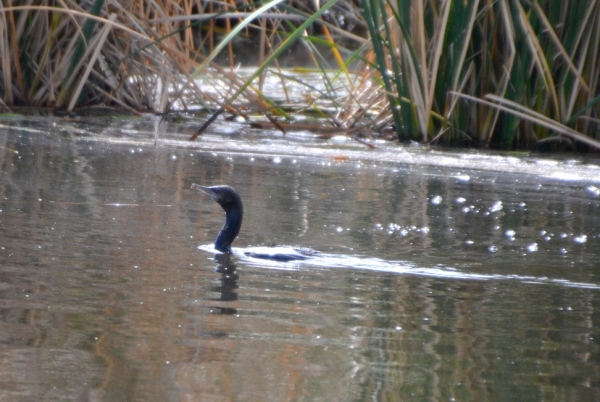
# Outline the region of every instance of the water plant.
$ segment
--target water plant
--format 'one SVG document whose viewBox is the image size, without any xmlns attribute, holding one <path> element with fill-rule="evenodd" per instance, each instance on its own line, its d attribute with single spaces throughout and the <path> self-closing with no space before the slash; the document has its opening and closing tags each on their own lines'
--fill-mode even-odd
<svg viewBox="0 0 600 402">
<path fill-rule="evenodd" d="M 467 141 L 478 146 L 498 145 L 505 149 L 532 143 L 568 138 L 598 148 L 599 143 L 594 139 L 599 129 L 598 113 L 600 66 L 599 62 L 600 36 L 600 5 L 594 1 L 529 1 L 503 0 L 449 1 L 363 0 L 363 6 L 371 37 L 373 64 L 377 70 L 388 100 L 398 136 L 402 139 L 451 143 Z"/>
<path fill-rule="evenodd" d="M 398 140 L 512 149 L 534 144 L 581 144 L 599 150 L 600 33 L 600 5 L 593 0 L 554 2 L 547 0 L 477 0 L 468 2 L 449 0 L 402 0 L 256 1 L 140 0 L 124 3 L 115 0 L 63 1 L 58 5 L 48 0 L 32 5 L 0 4 L 1 108 L 15 105 L 46 106 L 69 110 L 98 104 L 119 106 L 135 112 L 145 110 L 163 113 L 174 110 L 201 108 L 212 112 L 214 118 L 224 113 L 247 117 L 256 111 L 268 119 L 271 125 L 285 132 L 297 113 L 311 109 L 328 122 L 332 129 L 352 135 L 359 132 L 393 133 Z M 261 90 L 267 71 L 277 76 L 283 88 L 292 82 L 306 87 L 306 103 L 290 111 Z M 319 87 L 280 66 L 286 53 L 300 46 L 306 51 L 304 64 L 321 73 L 324 84 Z M 255 56 L 256 70 L 244 77 L 236 73 L 239 57 Z"/>
</svg>

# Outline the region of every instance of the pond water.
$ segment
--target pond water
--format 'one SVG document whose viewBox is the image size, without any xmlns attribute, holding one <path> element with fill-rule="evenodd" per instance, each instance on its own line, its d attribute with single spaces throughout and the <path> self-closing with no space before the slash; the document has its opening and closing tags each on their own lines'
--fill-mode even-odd
<svg viewBox="0 0 600 402">
<path fill-rule="evenodd" d="M 600 399 L 600 213 L 600 168 L 594 161 L 523 158 L 477 154 L 458 154 L 379 143 L 375 151 L 343 138 L 319 139 L 300 133 L 286 136 L 241 128 L 238 123 L 224 123 L 193 143 L 185 142 L 198 122 L 102 117 L 73 120 L 50 117 L 0 117 L 0 400 L 21 401 L 63 400 L 128 401 L 164 400 L 241 401 L 596 401 Z M 273 244 L 313 248 L 323 254 L 304 262 L 276 263 L 209 252 L 225 216 L 217 204 L 189 187 L 192 183 L 233 185 L 245 202 L 245 221 L 235 247 Z"/>
</svg>

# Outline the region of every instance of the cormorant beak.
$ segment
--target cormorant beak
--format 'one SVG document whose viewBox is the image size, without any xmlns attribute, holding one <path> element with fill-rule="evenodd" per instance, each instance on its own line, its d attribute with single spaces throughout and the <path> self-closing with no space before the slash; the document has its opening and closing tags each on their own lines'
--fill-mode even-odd
<svg viewBox="0 0 600 402">
<path fill-rule="evenodd" d="M 217 193 L 209 187 L 203 186 L 193 183 L 191 187 L 207 195 L 213 200 L 217 202 L 221 199 L 221 195 Z"/>
</svg>

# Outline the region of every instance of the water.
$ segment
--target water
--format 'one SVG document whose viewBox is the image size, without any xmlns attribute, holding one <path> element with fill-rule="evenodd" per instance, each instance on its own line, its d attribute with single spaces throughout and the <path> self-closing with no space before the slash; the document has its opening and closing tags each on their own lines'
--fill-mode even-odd
<svg viewBox="0 0 600 402">
<path fill-rule="evenodd" d="M 456 154 L 420 149 L 399 149 L 381 144 L 373 152 L 354 142 L 335 138 L 308 145 L 313 139 L 301 133 L 284 137 L 251 130 L 242 136 L 239 125 L 221 126 L 191 145 L 184 140 L 194 131 L 192 122 L 98 118 L 75 122 L 54 118 L 0 118 L 0 399 L 14 401 L 47 400 L 360 401 L 371 400 L 404 401 L 588 401 L 600 399 L 597 311 L 600 307 L 600 176 L 595 162 Z M 215 255 L 209 249 L 225 217 L 218 205 L 189 187 L 193 182 L 210 185 L 228 183 L 242 194 L 246 209 L 244 226 L 234 246 L 283 245 L 314 248 L 324 255 L 301 263 L 271 263 L 249 258 Z"/>
</svg>

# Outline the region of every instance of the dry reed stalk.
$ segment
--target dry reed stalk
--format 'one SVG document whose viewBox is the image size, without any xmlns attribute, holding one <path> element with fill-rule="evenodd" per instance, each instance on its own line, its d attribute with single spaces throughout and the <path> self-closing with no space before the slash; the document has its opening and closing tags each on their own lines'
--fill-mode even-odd
<svg viewBox="0 0 600 402">
<path fill-rule="evenodd" d="M 243 1 L 208 2 L 193 0 L 140 0 L 128 2 L 105 0 L 97 15 L 88 13 L 89 4 L 71 0 L 61 0 L 61 7 L 55 7 L 48 0 L 38 5 L 0 6 L 0 49 L 3 67 L 1 89 L 5 91 L 7 104 L 59 107 L 69 110 L 96 104 L 116 105 L 131 110 L 147 110 L 159 112 L 196 105 L 212 110 L 221 110 L 246 117 L 250 110 L 259 111 L 284 132 L 278 117 L 291 121 L 291 116 L 261 92 L 266 66 L 273 64 L 278 72 L 284 91 L 289 77 L 279 68 L 276 56 L 295 40 L 305 41 L 314 65 L 323 71 L 329 93 L 308 97 L 306 109 L 320 109 L 324 104 L 338 107 L 337 116 L 321 111 L 334 127 L 362 129 L 361 118 L 371 119 L 373 108 L 383 108 L 378 85 L 369 85 L 370 74 L 357 81 L 344 61 L 334 34 L 353 42 L 365 43 L 363 38 L 344 31 L 333 17 L 322 25 L 323 40 L 308 32 L 318 17 L 338 3 L 334 0 L 327 1 L 315 16 L 312 7 L 303 2 L 274 1 L 268 4 Z M 257 35 L 259 70 L 246 80 L 234 73 L 233 35 Z M 343 80 L 336 77 L 331 80 L 322 63 L 323 57 L 312 42 L 327 44 L 334 56 Z M 212 60 L 221 50 L 228 53 L 229 70 L 213 64 Z M 195 80 L 196 74 L 202 72 L 204 82 L 212 82 L 211 92 L 204 91 Z M 358 20 L 359 10 L 345 4 L 346 12 Z M 340 87 L 352 95 L 349 99 L 337 92 Z M 18 52 L 12 52 L 17 43 L 23 44 Z M 282 9 L 273 9 L 275 3 L 282 4 Z M 296 32 L 293 24 L 302 24 Z M 89 31 L 90 22 L 96 25 Z M 101 0 L 90 1 L 99 5 Z"/>
<path fill-rule="evenodd" d="M 179 106 L 188 103 L 222 106 L 225 102 L 208 95 L 191 80 L 187 82 L 186 100 L 172 97 L 188 75 L 201 64 L 211 65 L 201 49 L 215 50 L 217 36 L 231 34 L 234 26 L 256 9 L 253 2 L 229 0 L 221 3 L 190 0 L 167 0 L 120 2 L 116 0 L 105 0 L 97 16 L 91 15 L 86 8 L 91 4 L 71 0 L 62 0 L 59 8 L 47 0 L 35 5 L 13 5 L 0 3 L 0 50 L 2 70 L 0 88 L 4 94 L 3 101 L 8 105 L 22 105 L 72 108 L 101 103 L 115 104 L 141 110 L 166 111 L 176 102 Z M 262 101 L 263 95 L 255 88 L 249 88 L 235 76 L 224 74 L 222 69 L 206 69 L 202 72 L 217 81 L 223 80 L 229 94 L 233 90 L 246 101 L 259 102 L 261 110 L 271 109 Z M 261 29 L 261 59 L 264 60 L 272 48 L 281 13 L 277 12 L 259 20 L 258 25 L 249 25 L 244 29 Z M 91 21 L 96 25 L 90 35 L 82 40 L 86 24 Z M 230 40 L 226 45 L 232 69 L 234 57 L 232 44 Z M 83 53 L 77 53 L 83 45 Z"/>
</svg>

